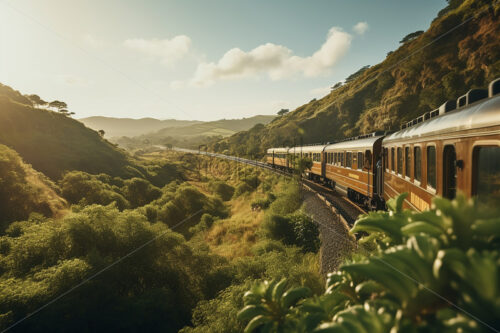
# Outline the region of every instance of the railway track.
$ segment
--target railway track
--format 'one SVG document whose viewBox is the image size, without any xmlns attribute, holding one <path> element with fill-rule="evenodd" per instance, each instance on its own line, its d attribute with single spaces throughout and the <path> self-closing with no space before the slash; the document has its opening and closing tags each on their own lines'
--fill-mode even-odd
<svg viewBox="0 0 500 333">
<path fill-rule="evenodd" d="M 350 200 L 344 195 L 335 190 L 309 180 L 303 178 L 303 183 L 307 185 L 310 189 L 324 197 L 337 211 L 345 220 L 349 227 L 352 227 L 360 214 L 365 214 L 366 211 Z M 264 162 L 227 155 L 180 148 L 173 148 L 174 150 L 182 152 L 203 155 L 211 157 L 219 158 L 262 168 L 290 177 L 292 174 L 279 169 L 273 168 Z"/>
</svg>

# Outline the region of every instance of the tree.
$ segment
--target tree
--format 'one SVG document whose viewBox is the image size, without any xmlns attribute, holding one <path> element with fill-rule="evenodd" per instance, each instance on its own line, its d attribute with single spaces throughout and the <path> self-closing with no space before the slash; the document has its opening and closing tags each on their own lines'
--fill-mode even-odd
<svg viewBox="0 0 500 333">
<path fill-rule="evenodd" d="M 342 86 L 344 84 L 341 82 L 337 82 L 336 84 L 331 87 L 331 89 L 332 91 Z"/>
<path fill-rule="evenodd" d="M 56 100 L 51 102 L 50 101 L 49 106 L 50 108 L 57 109 L 57 111 L 62 112 L 63 110 L 67 111 L 67 107 L 68 107 L 66 103 L 61 101 Z"/>
<path fill-rule="evenodd" d="M 289 109 L 282 109 L 276 113 L 280 116 L 283 116 L 288 113 L 289 113 Z"/>
<path fill-rule="evenodd" d="M 362 74 L 369 68 L 370 68 L 370 65 L 365 65 L 367 66 L 364 66 L 360 69 L 346 78 L 345 81 L 345 83 L 348 83 L 354 80 Z"/>
<path fill-rule="evenodd" d="M 43 106 L 48 104 L 49 103 L 41 99 L 38 95 L 34 94 L 30 95 L 25 96 L 33 103 L 33 106 Z"/>
<path fill-rule="evenodd" d="M 99 135 L 102 137 L 104 137 L 105 133 L 105 131 L 101 129 L 102 130 L 98 130 Z"/>
<path fill-rule="evenodd" d="M 413 40 L 415 39 L 424 33 L 425 32 L 421 30 L 409 34 L 404 37 L 399 43 L 403 44 Z"/>
</svg>

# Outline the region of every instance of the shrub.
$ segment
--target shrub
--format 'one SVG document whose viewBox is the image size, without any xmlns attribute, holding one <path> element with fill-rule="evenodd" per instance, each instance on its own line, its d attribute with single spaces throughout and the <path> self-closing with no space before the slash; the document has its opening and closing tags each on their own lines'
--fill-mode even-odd
<svg viewBox="0 0 500 333">
<path fill-rule="evenodd" d="M 254 189 L 245 182 L 244 182 L 237 185 L 235 190 L 234 193 L 233 197 L 237 198 L 238 197 L 246 193 L 252 192 L 253 190 Z"/>
<path fill-rule="evenodd" d="M 223 201 L 227 201 L 231 199 L 235 191 L 235 188 L 223 181 L 211 181 L 209 185 L 210 190 L 214 193 L 218 195 Z"/>
<path fill-rule="evenodd" d="M 390 212 L 372 212 L 359 219 L 351 231 L 368 233 L 360 239 L 361 251 L 336 271 L 329 274 L 324 295 L 312 298 L 304 298 L 304 294 L 297 292 L 295 302 L 279 301 L 280 312 L 276 311 L 272 317 L 260 307 L 269 308 L 269 303 L 277 300 L 269 295 L 279 295 L 284 289 L 283 285 L 275 281 L 254 286 L 244 299 L 246 307 L 241 310 L 239 317 L 247 326 L 247 331 L 292 327 L 298 331 L 342 332 L 351 330 L 371 332 L 408 331 L 482 332 L 499 325 L 500 307 L 497 301 L 500 297 L 498 283 L 500 276 L 499 261 L 500 226 L 498 208 L 487 208 L 473 200 L 467 200 L 462 195 L 451 201 L 435 197 L 432 210 L 422 212 L 406 211 L 401 208 L 406 194 L 387 202 Z M 363 251 L 366 243 L 373 252 Z M 256 311 L 252 313 L 252 306 Z"/>
<path fill-rule="evenodd" d="M 131 207 L 134 208 L 142 206 L 160 197 L 162 194 L 161 190 L 157 187 L 152 185 L 150 182 L 145 179 L 139 178 L 134 178 L 124 181 L 124 187 L 123 185 L 122 191 L 125 197 L 130 203 Z"/>
</svg>

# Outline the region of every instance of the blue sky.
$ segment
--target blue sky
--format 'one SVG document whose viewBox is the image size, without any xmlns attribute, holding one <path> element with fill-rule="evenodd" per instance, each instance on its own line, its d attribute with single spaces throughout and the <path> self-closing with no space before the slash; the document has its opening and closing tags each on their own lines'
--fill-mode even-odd
<svg viewBox="0 0 500 333">
<path fill-rule="evenodd" d="M 60 99 L 67 102 L 78 118 L 96 115 L 138 118 L 144 117 L 211 120 L 247 117 L 258 114 L 273 114 L 282 108 L 294 108 L 326 94 L 329 87 L 365 65 L 373 65 L 384 59 L 387 52 L 396 49 L 401 38 L 410 32 L 426 29 L 439 10 L 446 5 L 445 0 L 399 1 L 328 1 L 324 0 L 302 1 L 191 1 L 88 0 L 82 1 L 48 0 L 0 0 L 0 81 L 24 93 L 36 93 L 46 100 Z"/>
</svg>

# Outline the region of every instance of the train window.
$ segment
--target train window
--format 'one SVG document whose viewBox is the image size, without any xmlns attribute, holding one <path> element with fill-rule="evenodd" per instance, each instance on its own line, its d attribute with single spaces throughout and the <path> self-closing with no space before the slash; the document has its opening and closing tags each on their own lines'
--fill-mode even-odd
<svg viewBox="0 0 500 333">
<path fill-rule="evenodd" d="M 384 166 L 387 171 L 389 169 L 388 160 L 388 148 L 384 148 L 384 152 L 383 156 L 384 160 Z"/>
<path fill-rule="evenodd" d="M 365 165 L 368 169 L 371 169 L 372 165 L 372 154 L 370 150 L 366 150 L 365 153 L 365 157 L 364 161 Z"/>
<path fill-rule="evenodd" d="M 436 148 L 433 146 L 428 146 L 427 149 L 427 185 L 430 186 L 435 189 L 436 187 Z"/>
<path fill-rule="evenodd" d="M 414 179 L 420 182 L 421 180 L 421 148 L 419 147 L 415 147 L 414 150 Z"/>
<path fill-rule="evenodd" d="M 405 147 L 405 175 L 406 177 L 410 177 L 411 163 L 410 147 Z"/>
<path fill-rule="evenodd" d="M 403 160 L 402 149 L 403 148 L 399 147 L 397 149 L 397 173 L 401 175 L 403 172 Z"/>
<path fill-rule="evenodd" d="M 351 168 L 352 166 L 352 153 L 350 152 L 346 152 L 345 162 L 345 166 Z"/>
<path fill-rule="evenodd" d="M 352 154 L 352 163 L 351 167 L 354 168 L 356 167 L 357 169 L 357 154 L 358 153 L 354 152 Z"/>
<path fill-rule="evenodd" d="M 395 171 L 395 149 L 393 148 L 391 148 L 391 170 L 394 171 Z"/>
<path fill-rule="evenodd" d="M 344 161 L 344 154 L 342 151 L 340 154 L 340 159 L 341 159 L 340 163 L 341 161 L 341 166 L 343 167 L 345 166 Z"/>
<path fill-rule="evenodd" d="M 363 153 L 361 152 L 359 152 L 357 158 L 358 163 L 357 168 L 361 170 L 363 169 L 363 165 L 364 161 Z"/>
<path fill-rule="evenodd" d="M 478 197 L 480 202 L 494 204 L 498 204 L 500 201 L 500 147 L 489 146 L 487 147 L 478 147 L 474 149 L 474 159 L 475 163 L 474 174 L 475 191 L 474 192 Z"/>
</svg>

